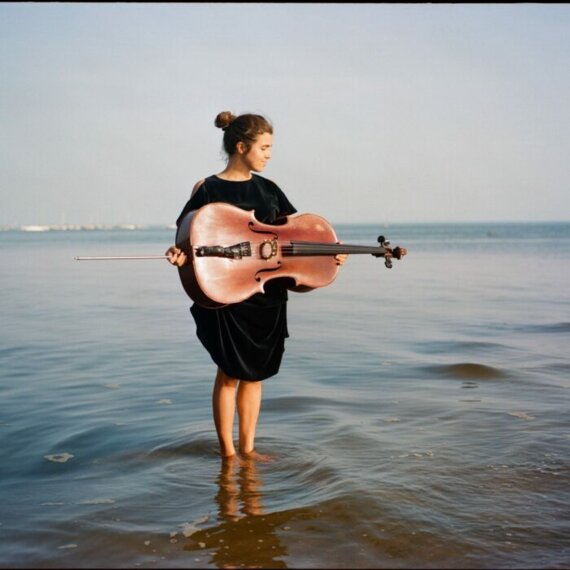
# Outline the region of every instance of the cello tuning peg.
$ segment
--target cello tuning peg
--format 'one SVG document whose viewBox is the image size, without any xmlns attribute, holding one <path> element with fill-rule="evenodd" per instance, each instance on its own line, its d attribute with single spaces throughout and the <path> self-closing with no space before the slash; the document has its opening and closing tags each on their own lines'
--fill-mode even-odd
<svg viewBox="0 0 570 570">
<path fill-rule="evenodd" d="M 390 269 L 392 268 L 392 264 L 391 257 L 392 253 L 389 247 L 390 246 L 390 242 L 382 235 L 378 237 L 378 243 L 379 241 L 381 247 L 386 249 L 384 251 L 385 264 L 386 268 Z"/>
</svg>

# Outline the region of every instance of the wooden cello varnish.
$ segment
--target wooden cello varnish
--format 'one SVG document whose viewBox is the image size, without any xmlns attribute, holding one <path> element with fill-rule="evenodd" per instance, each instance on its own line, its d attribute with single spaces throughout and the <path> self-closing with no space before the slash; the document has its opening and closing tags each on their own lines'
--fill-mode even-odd
<svg viewBox="0 0 570 570">
<path fill-rule="evenodd" d="M 328 285 L 336 278 L 340 267 L 334 256 L 340 253 L 366 253 L 381 257 L 392 255 L 392 250 L 386 247 L 373 247 L 339 244 L 334 229 L 325 219 L 318 215 L 305 213 L 289 215 L 278 225 L 263 224 L 256 219 L 253 211 L 245 211 L 233 205 L 219 202 L 209 204 L 187 214 L 181 222 L 176 235 L 176 245 L 188 255 L 188 261 L 179 271 L 183 287 L 189 296 L 197 303 L 206 307 L 215 308 L 245 300 L 254 294 L 264 291 L 264 285 L 272 279 L 285 277 L 291 279 L 292 289 L 306 291 Z M 398 251 L 394 249 L 393 256 L 399 257 Z"/>
</svg>

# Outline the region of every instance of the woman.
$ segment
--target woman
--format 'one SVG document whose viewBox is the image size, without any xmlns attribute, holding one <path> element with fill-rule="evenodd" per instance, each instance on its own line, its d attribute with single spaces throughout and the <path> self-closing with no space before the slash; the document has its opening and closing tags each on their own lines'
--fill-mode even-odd
<svg viewBox="0 0 570 570">
<path fill-rule="evenodd" d="M 284 340 L 288 337 L 286 307 L 288 298 L 286 281 L 274 278 L 266 283 L 264 293 L 257 293 L 245 301 L 215 309 L 208 309 L 193 303 L 191 309 L 197 328 L 197 336 L 218 366 L 213 393 L 213 414 L 222 457 L 229 458 L 237 455 L 233 440 L 233 424 L 236 407 L 239 419 L 239 453 L 246 458 L 269 459 L 255 452 L 255 436 L 261 403 L 262 386 L 261 381 L 278 373 L 284 350 Z M 226 202 L 247 210 L 255 210 L 256 219 L 264 223 L 273 224 L 296 211 L 280 188 L 273 182 L 256 174 L 264 170 L 271 157 L 273 128 L 263 116 L 252 114 L 235 116 L 229 112 L 222 112 L 216 117 L 215 125 L 224 131 L 223 142 L 228 158 L 226 168 L 220 173 L 199 181 L 194 187 L 192 194 L 177 220 L 177 226 L 188 212 L 212 202 Z M 172 246 L 165 252 L 171 265 L 182 266 L 186 261 L 186 256 L 177 246 Z M 339 262 L 344 263 L 347 255 L 339 255 Z"/>
</svg>

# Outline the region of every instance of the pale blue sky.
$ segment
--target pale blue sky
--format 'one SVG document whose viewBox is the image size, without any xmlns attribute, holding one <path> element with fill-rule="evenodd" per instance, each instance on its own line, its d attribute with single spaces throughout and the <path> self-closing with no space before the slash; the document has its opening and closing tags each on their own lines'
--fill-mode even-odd
<svg viewBox="0 0 570 570">
<path fill-rule="evenodd" d="M 277 182 L 300 211 L 320 213 L 333 223 L 510 220 L 570 220 L 570 5 L 561 4 L 373 4 L 126 4 L 4 3 L 0 5 L 0 190 L 2 198 L 0 225 L 68 223 L 173 223 L 197 179 L 222 170 L 221 133 L 212 123 L 221 110 L 262 113 L 275 124 L 273 159 L 263 174 Z"/>
</svg>

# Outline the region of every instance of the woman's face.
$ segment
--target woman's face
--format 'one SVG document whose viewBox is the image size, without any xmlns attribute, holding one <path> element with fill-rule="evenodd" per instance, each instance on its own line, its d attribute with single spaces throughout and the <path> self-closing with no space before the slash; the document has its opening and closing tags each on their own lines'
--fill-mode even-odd
<svg viewBox="0 0 570 570">
<path fill-rule="evenodd" d="M 272 143 L 272 133 L 264 133 L 259 135 L 255 141 L 251 146 L 250 150 L 242 154 L 242 158 L 251 171 L 258 172 L 263 171 L 271 157 Z"/>
</svg>

